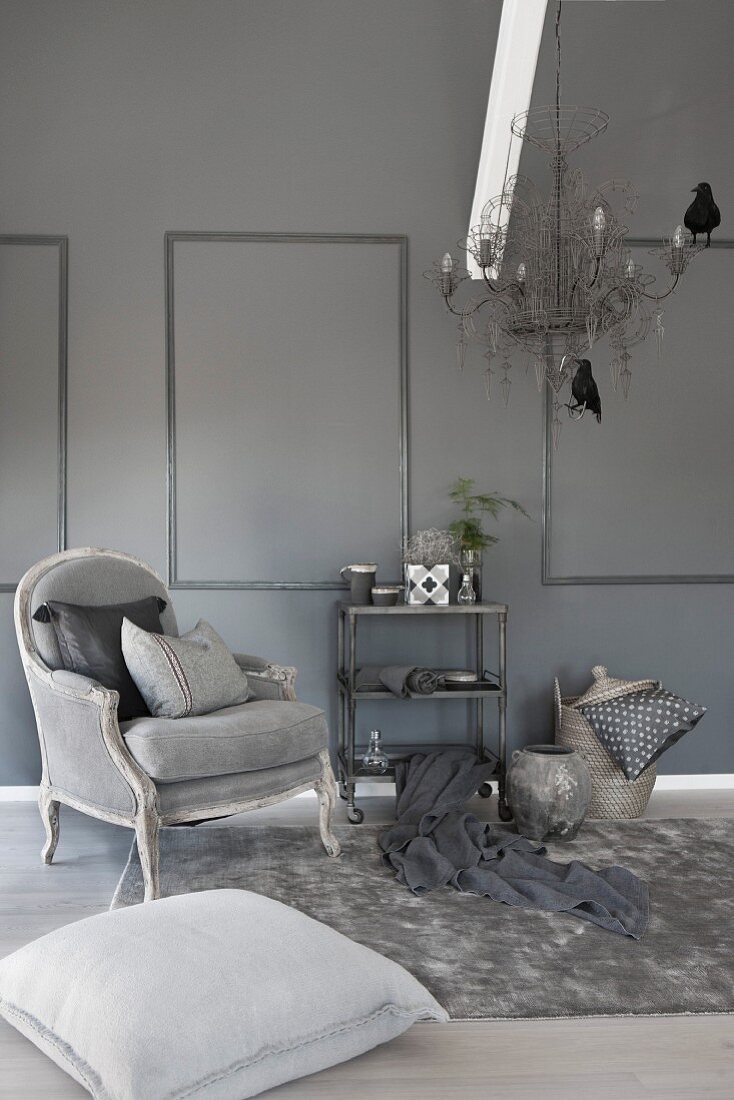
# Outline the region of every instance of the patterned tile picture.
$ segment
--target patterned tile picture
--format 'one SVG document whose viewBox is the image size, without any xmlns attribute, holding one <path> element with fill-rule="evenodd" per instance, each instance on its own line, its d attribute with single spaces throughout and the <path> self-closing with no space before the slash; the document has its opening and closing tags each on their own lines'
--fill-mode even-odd
<svg viewBox="0 0 734 1100">
<path fill-rule="evenodd" d="M 450 568 L 448 564 L 435 565 L 430 571 L 422 565 L 406 565 L 406 580 L 407 602 L 412 605 L 437 606 L 449 605 L 449 578 Z"/>
</svg>

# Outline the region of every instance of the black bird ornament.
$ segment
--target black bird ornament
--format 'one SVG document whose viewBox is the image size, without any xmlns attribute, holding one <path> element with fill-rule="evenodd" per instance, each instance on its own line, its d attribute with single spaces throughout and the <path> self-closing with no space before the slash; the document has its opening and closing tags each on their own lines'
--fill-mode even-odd
<svg viewBox="0 0 734 1100">
<path fill-rule="evenodd" d="M 591 362 L 587 359 L 579 359 L 577 368 L 571 386 L 571 393 L 574 404 L 569 403 L 568 407 L 571 414 L 581 410 L 578 420 L 587 409 L 594 415 L 600 424 L 602 418 L 601 401 L 597 385 L 592 375 Z"/>
<path fill-rule="evenodd" d="M 706 247 L 710 247 L 711 239 L 711 232 L 719 226 L 721 220 L 720 211 L 714 200 L 710 183 L 702 182 L 692 189 L 696 196 L 684 215 L 684 223 L 686 227 L 693 235 L 693 241 L 695 245 L 697 235 L 705 233 L 707 238 Z"/>
</svg>

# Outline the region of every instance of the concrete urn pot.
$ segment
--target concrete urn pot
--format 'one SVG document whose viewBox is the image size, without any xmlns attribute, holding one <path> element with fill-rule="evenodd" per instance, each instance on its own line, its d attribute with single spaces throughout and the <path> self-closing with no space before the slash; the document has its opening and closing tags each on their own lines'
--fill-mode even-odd
<svg viewBox="0 0 734 1100">
<path fill-rule="evenodd" d="M 585 816 L 591 798 L 592 784 L 588 768 L 580 754 L 571 749 L 555 745 L 536 745 L 513 751 L 512 764 L 508 773 L 508 797 L 518 832 L 531 839 L 553 838 L 571 840 L 576 836 Z"/>
</svg>

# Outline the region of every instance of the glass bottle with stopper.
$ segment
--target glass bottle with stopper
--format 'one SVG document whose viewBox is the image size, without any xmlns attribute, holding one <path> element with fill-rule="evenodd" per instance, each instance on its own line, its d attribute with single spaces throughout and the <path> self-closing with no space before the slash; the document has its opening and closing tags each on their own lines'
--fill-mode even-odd
<svg viewBox="0 0 734 1100">
<path fill-rule="evenodd" d="M 463 605 L 470 605 L 476 603 L 476 594 L 473 583 L 472 572 L 464 572 L 462 578 L 462 582 L 457 599 L 458 604 Z"/>
<path fill-rule="evenodd" d="M 362 758 L 362 763 L 365 769 L 376 774 L 383 774 L 387 771 L 390 762 L 387 754 L 383 751 L 381 743 L 381 732 L 373 729 L 370 733 L 370 739 L 368 747 Z"/>
</svg>

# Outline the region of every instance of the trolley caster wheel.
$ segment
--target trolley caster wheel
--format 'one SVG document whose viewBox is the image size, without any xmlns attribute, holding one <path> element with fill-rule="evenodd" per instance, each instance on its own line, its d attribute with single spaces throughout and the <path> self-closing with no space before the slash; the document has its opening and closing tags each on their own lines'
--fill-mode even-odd
<svg viewBox="0 0 734 1100">
<path fill-rule="evenodd" d="M 481 798 L 485 799 L 489 799 L 492 794 L 492 789 L 491 784 L 487 783 L 483 783 L 480 787 L 478 793 Z"/>
<path fill-rule="evenodd" d="M 358 825 L 364 821 L 364 812 L 360 808 L 354 807 L 348 807 L 347 812 L 347 819 L 351 824 Z"/>
<path fill-rule="evenodd" d="M 499 817 L 502 822 L 508 822 L 513 820 L 513 812 L 504 800 L 500 800 L 498 806 L 498 811 Z"/>
</svg>

